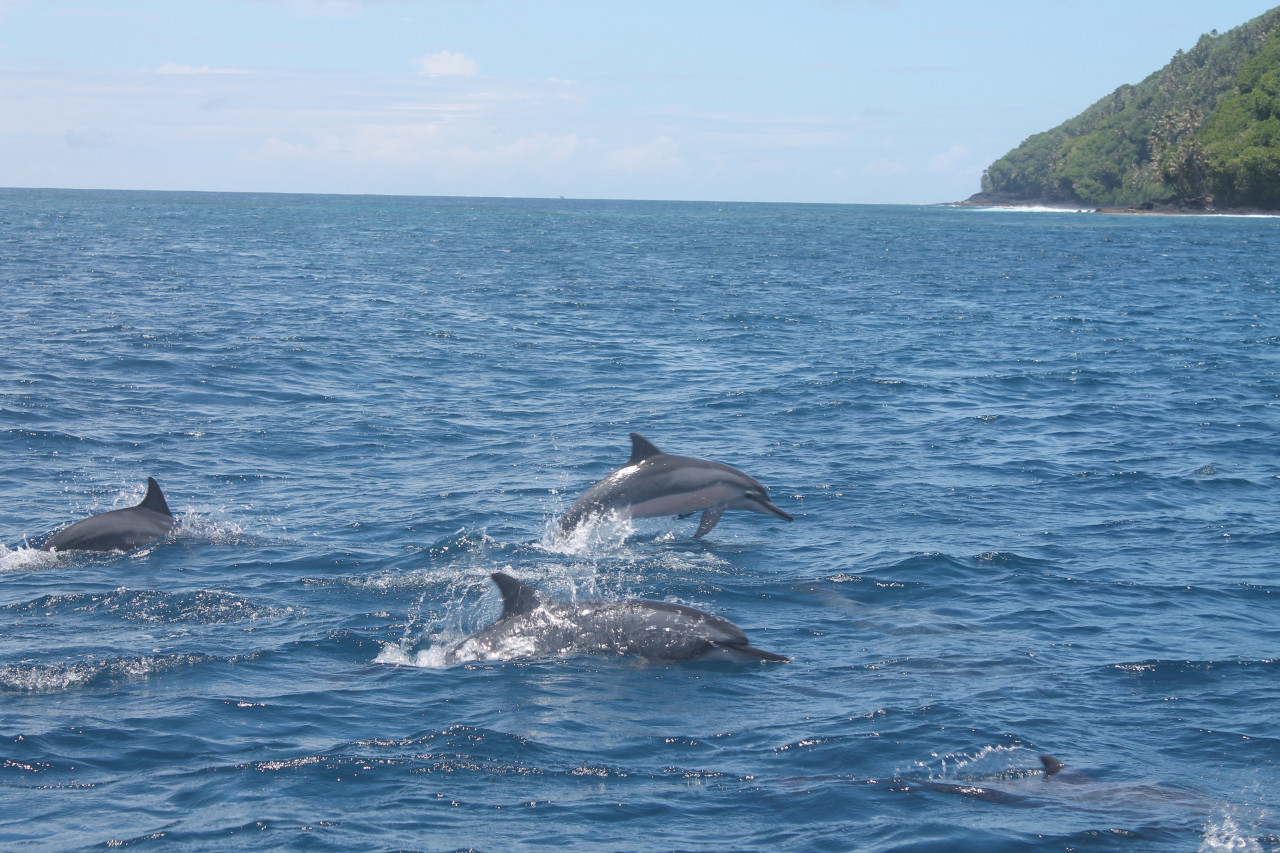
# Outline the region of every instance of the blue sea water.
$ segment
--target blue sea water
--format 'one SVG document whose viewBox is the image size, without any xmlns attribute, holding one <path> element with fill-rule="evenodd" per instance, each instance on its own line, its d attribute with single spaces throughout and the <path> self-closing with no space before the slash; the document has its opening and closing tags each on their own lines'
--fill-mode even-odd
<svg viewBox="0 0 1280 853">
<path fill-rule="evenodd" d="M 1280 836 L 1280 219 L 1037 213 L 948 208 L 0 190 L 0 290 L 5 305 L 0 398 L 0 849 L 270 850 L 1277 851 Z M 501 613 L 492 571 L 506 571 L 554 598 L 646 597 L 695 606 L 728 618 L 790 664 L 662 664 L 599 656 L 441 664 L 440 650 Z M 708 537 L 695 539 L 696 519 L 641 519 L 560 538 L 553 522 L 585 488 L 627 460 L 633 430 L 670 452 L 718 460 L 752 473 L 795 522 L 731 510 Z M 35 547 L 51 529 L 140 500 L 148 475 L 158 479 L 180 524 L 160 543 L 126 555 L 48 554 Z M 1045 779 L 1041 753 L 1082 771 Z"/>
</svg>

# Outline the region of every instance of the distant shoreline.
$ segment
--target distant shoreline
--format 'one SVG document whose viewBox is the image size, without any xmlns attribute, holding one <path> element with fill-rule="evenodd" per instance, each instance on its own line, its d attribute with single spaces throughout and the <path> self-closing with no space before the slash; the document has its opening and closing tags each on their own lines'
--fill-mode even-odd
<svg viewBox="0 0 1280 853">
<path fill-rule="evenodd" d="M 983 193 L 979 193 L 962 201 L 944 203 L 949 207 L 969 207 L 1019 209 L 1070 212 L 1085 212 L 1121 215 L 1228 216 L 1280 217 L 1280 210 L 1248 207 L 1217 206 L 1211 203 L 1178 201 L 1149 202 L 1137 207 L 1094 207 L 1083 203 L 1073 204 L 1057 201 L 1032 201 L 1024 199 L 1012 199 Z"/>
</svg>

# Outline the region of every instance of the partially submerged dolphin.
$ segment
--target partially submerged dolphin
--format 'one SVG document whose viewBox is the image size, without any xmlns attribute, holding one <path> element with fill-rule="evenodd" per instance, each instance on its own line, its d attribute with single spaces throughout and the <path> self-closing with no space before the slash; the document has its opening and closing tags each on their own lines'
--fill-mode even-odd
<svg viewBox="0 0 1280 853">
<path fill-rule="evenodd" d="M 751 647 L 744 633 L 728 620 L 690 607 L 656 601 L 631 599 L 609 601 L 591 600 L 574 603 L 543 600 L 531 586 L 501 572 L 490 575 L 503 597 L 503 614 L 498 620 L 445 650 L 446 665 L 471 660 L 494 660 L 586 654 L 629 655 L 656 662 L 707 660 L 747 662 L 788 662 L 789 658 Z"/>
<path fill-rule="evenodd" d="M 1041 768 L 1009 771 L 979 776 L 960 782 L 933 780 L 895 779 L 890 789 L 908 793 L 922 790 L 955 795 L 986 802 L 1022 806 L 1036 806 L 1048 803 L 1098 810 L 1148 811 L 1167 807 L 1203 809 L 1208 803 L 1203 794 L 1191 789 L 1154 782 L 1099 782 L 1050 755 L 1039 755 Z"/>
<path fill-rule="evenodd" d="M 769 501 L 766 488 L 744 472 L 721 463 L 701 459 L 666 454 L 634 431 L 631 435 L 632 453 L 627 463 L 593 486 L 577 500 L 559 522 L 560 530 L 567 533 L 593 517 L 613 514 L 620 518 L 642 518 L 675 515 L 683 518 L 700 511 L 703 515 L 694 537 L 703 537 L 713 529 L 726 509 L 741 509 L 775 516 L 790 522 L 793 517 Z"/>
<path fill-rule="evenodd" d="M 95 515 L 71 525 L 55 533 L 42 547 L 47 551 L 86 550 L 95 551 L 127 551 L 149 543 L 167 534 L 175 522 L 162 492 L 155 479 L 149 477 L 147 493 L 143 500 L 136 506 Z"/>
<path fill-rule="evenodd" d="M 930 780 L 898 779 L 896 790 L 910 792 L 915 788 L 937 792 L 954 794 L 972 799 L 1007 804 L 1022 804 L 1034 801 L 1045 792 L 1043 785 L 1052 780 L 1056 785 L 1067 784 L 1078 784 L 1089 781 L 1081 772 L 1070 769 L 1065 763 L 1050 755 L 1039 755 L 1042 769 L 1011 777 L 998 773 L 994 778 L 994 783 L 977 781 L 961 783 Z"/>
</svg>

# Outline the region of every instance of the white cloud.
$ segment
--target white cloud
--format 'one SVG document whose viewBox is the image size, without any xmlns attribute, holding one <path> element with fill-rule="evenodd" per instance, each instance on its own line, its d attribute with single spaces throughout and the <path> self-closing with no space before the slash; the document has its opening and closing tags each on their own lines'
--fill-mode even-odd
<svg viewBox="0 0 1280 853">
<path fill-rule="evenodd" d="M 99 129 L 92 129 L 80 131 L 73 130 L 67 132 L 64 137 L 66 144 L 73 148 L 84 149 L 101 149 L 114 147 L 114 142 L 109 134 Z"/>
<path fill-rule="evenodd" d="M 463 54 L 449 51 L 444 51 L 417 58 L 413 61 L 421 67 L 419 73 L 430 76 L 473 76 L 479 73 L 479 67 L 477 63 Z"/>
<path fill-rule="evenodd" d="M 930 157 L 927 170 L 930 174 L 948 174 L 968 165 L 967 161 L 971 152 L 967 147 L 957 144 L 953 144 L 945 152 L 937 153 Z"/>
<path fill-rule="evenodd" d="M 154 73 L 165 75 L 177 75 L 230 74 L 245 74 L 249 72 L 240 69 L 220 68 L 213 68 L 209 66 L 198 67 L 170 62 L 167 62 L 156 68 Z"/>
<path fill-rule="evenodd" d="M 680 168 L 686 164 L 679 154 L 680 145 L 669 136 L 663 135 L 646 144 L 614 150 L 607 155 L 607 166 L 619 171 L 634 172 Z"/>
<path fill-rule="evenodd" d="M 2 20 L 10 13 L 20 10 L 29 5 L 25 0 L 0 0 L 0 20 Z"/>
<path fill-rule="evenodd" d="M 355 163 L 374 164 L 393 168 L 426 167 L 430 172 L 486 174 L 498 170 L 513 174 L 528 170 L 543 171 L 561 165 L 573 158 L 581 145 L 576 134 L 558 135 L 538 132 L 507 142 L 485 144 L 479 140 L 440 124 L 369 124 L 314 135 L 303 141 L 289 141 L 276 136 L 269 137 L 256 150 L 261 157 L 275 161 L 295 162 L 305 160 L 339 165 Z"/>
<path fill-rule="evenodd" d="M 307 15 L 333 17 L 351 17 L 361 12 L 366 4 L 362 3 L 357 0 L 289 0 L 288 5 Z"/>
<path fill-rule="evenodd" d="M 888 158 L 884 157 L 880 157 L 865 166 L 861 173 L 865 175 L 879 177 L 885 177 L 904 173 L 908 170 L 906 166 Z"/>
</svg>

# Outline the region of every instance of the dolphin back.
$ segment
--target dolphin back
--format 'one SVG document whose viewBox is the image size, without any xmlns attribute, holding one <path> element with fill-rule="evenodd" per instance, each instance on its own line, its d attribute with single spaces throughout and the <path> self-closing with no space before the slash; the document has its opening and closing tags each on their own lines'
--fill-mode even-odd
<svg viewBox="0 0 1280 853">
<path fill-rule="evenodd" d="M 678 621 L 687 622 L 692 633 L 701 637 L 711 647 L 693 656 L 698 659 L 745 662 L 767 661 L 772 662 L 790 662 L 789 658 L 751 646 L 745 633 L 734 623 L 721 617 L 690 607 L 662 602 L 640 600 L 632 603 L 661 612 L 666 611 L 676 616 Z"/>
<path fill-rule="evenodd" d="M 167 534 L 175 523 L 161 489 L 153 478 L 148 478 L 148 490 L 143 500 L 136 506 L 95 515 L 71 525 L 57 532 L 42 546 L 43 550 L 127 551 L 143 546 Z"/>
<path fill-rule="evenodd" d="M 630 436 L 632 443 L 631 456 L 625 465 L 591 487 L 581 496 L 559 520 L 559 526 L 562 532 L 569 532 L 591 517 L 626 508 L 633 502 L 625 493 L 631 482 L 621 474 L 631 471 L 642 462 L 666 455 L 649 441 L 634 431 Z"/>
<path fill-rule="evenodd" d="M 625 655 L 657 662 L 708 660 L 748 662 L 788 662 L 788 658 L 752 647 L 741 629 L 727 619 L 683 605 L 641 599 L 565 601 L 544 600 L 532 587 L 500 571 L 490 576 L 503 595 L 503 614 L 496 621 L 448 648 L 444 659 L 450 663 L 479 659 L 490 660 L 585 654 Z"/>
<path fill-rule="evenodd" d="M 787 662 L 788 658 L 751 647 L 743 630 L 727 619 L 688 606 L 644 599 L 626 599 L 617 601 L 589 601 L 574 605 L 557 605 L 557 616 L 576 623 L 583 650 L 628 655 L 659 662 L 674 662 L 690 660 L 714 660 L 752 662 L 764 661 Z"/>
</svg>

